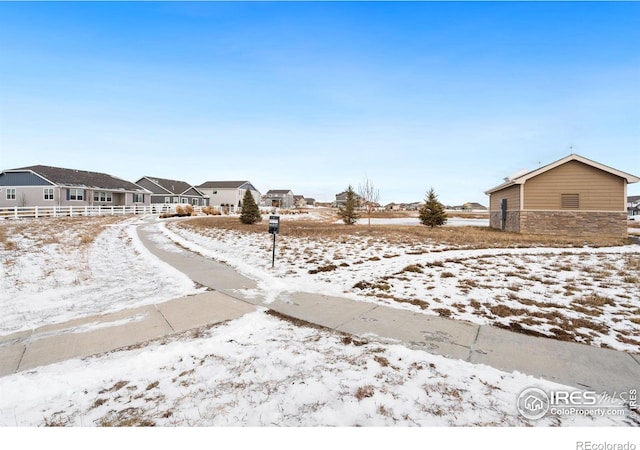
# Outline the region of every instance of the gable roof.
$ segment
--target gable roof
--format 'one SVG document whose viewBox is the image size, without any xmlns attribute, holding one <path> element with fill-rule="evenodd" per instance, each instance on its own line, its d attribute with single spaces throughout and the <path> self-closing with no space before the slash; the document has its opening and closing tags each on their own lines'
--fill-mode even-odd
<svg viewBox="0 0 640 450">
<path fill-rule="evenodd" d="M 266 195 L 273 194 L 286 194 L 293 191 L 289 190 L 269 190 Z"/>
<path fill-rule="evenodd" d="M 487 209 L 487 207 L 477 202 L 467 202 L 462 205 L 461 206 L 465 208 L 480 209 Z"/>
<path fill-rule="evenodd" d="M 571 161 L 577 161 L 619 177 L 624 178 L 629 183 L 639 182 L 640 178 L 625 172 L 620 171 L 576 154 L 571 154 L 559 160 L 534 170 L 526 172 L 520 172 L 513 176 L 505 179 L 505 182 L 485 192 L 487 195 L 514 185 L 521 185 L 530 179 L 541 174 Z"/>
<path fill-rule="evenodd" d="M 246 180 L 244 181 L 208 181 L 196 187 L 200 188 L 211 189 L 209 188 L 218 189 L 237 189 L 250 182 Z"/>
<path fill-rule="evenodd" d="M 336 196 L 336 199 L 341 198 L 346 198 L 347 194 L 347 191 L 343 191 L 338 194 L 334 195 Z M 357 198 L 362 198 L 361 195 L 360 195 L 354 191 L 354 197 Z"/>
<path fill-rule="evenodd" d="M 193 188 L 195 189 L 193 186 L 183 181 L 144 176 L 144 177 L 137 181 L 139 182 L 144 179 L 149 181 L 160 189 L 154 189 L 151 191 L 155 194 L 167 194 L 180 195 L 184 194 Z M 203 195 L 203 194 L 196 189 L 197 194 L 198 195 Z"/>
<path fill-rule="evenodd" d="M 104 173 L 62 168 L 40 165 L 35 165 L 6 171 L 4 172 L 20 172 L 29 171 L 39 176 L 56 185 L 61 186 L 79 187 L 97 189 L 128 191 L 141 192 L 150 192 L 145 189 L 133 183 Z"/>
</svg>

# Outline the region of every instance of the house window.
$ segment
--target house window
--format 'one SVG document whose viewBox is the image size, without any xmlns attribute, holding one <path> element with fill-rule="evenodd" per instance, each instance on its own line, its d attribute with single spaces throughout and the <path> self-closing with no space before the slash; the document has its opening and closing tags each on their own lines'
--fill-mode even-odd
<svg viewBox="0 0 640 450">
<path fill-rule="evenodd" d="M 44 200 L 54 200 L 54 189 L 52 188 L 44 188 L 43 191 Z"/>
<path fill-rule="evenodd" d="M 80 189 L 69 189 L 68 192 L 68 199 L 70 200 L 83 201 L 84 199 L 84 190 Z"/>
<path fill-rule="evenodd" d="M 133 202 L 136 203 L 144 203 L 144 194 L 133 193 Z"/>
<path fill-rule="evenodd" d="M 171 203 L 171 197 L 164 197 L 164 203 L 166 204 Z"/>
<path fill-rule="evenodd" d="M 6 193 L 6 200 L 15 200 L 16 198 L 16 189 L 14 188 L 7 188 Z"/>
<path fill-rule="evenodd" d="M 179 203 L 178 197 L 173 197 L 173 203 L 175 204 Z"/>
<path fill-rule="evenodd" d="M 192 205 L 194 206 L 198 206 L 199 204 L 199 200 L 197 198 L 193 198 L 192 201 Z"/>
<path fill-rule="evenodd" d="M 110 192 L 103 192 L 97 191 L 95 192 L 94 193 L 94 197 L 93 197 L 95 202 L 112 202 L 112 193 Z"/>
<path fill-rule="evenodd" d="M 579 194 L 561 194 L 561 209 L 579 209 Z"/>
<path fill-rule="evenodd" d="M 181 201 L 182 204 L 188 204 L 188 199 L 186 198 L 182 198 Z"/>
</svg>

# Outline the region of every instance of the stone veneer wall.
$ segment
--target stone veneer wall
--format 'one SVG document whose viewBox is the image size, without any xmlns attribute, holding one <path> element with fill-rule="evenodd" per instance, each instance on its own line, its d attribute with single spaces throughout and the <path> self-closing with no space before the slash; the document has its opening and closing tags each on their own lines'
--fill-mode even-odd
<svg viewBox="0 0 640 450">
<path fill-rule="evenodd" d="M 627 237 L 627 213 L 601 212 L 561 211 L 521 211 L 520 232 L 539 234 L 589 236 L 600 235 L 604 236 Z"/>
<path fill-rule="evenodd" d="M 520 211 L 507 211 L 507 214 L 505 227 L 505 231 L 512 232 L 520 232 Z M 501 211 L 490 211 L 490 228 L 501 229 Z"/>
</svg>

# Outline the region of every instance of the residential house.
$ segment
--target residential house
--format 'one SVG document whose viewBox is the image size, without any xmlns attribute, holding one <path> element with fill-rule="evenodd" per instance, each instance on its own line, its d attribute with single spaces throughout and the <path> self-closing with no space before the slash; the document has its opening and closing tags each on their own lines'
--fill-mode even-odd
<svg viewBox="0 0 640 450">
<path fill-rule="evenodd" d="M 34 165 L 0 172 L 0 207 L 11 207 L 34 206 L 42 207 L 53 206 L 116 206 L 149 205 L 151 192 L 142 187 L 128 181 L 103 173 L 54 167 L 41 165 Z"/>
<path fill-rule="evenodd" d="M 594 235 L 627 236 L 627 184 L 640 181 L 638 177 L 607 166 L 576 154 L 572 154 L 557 161 L 532 171 L 521 172 L 511 177 L 505 178 L 505 182 L 487 191 L 486 194 L 490 196 L 490 227 L 508 231 L 544 234 L 573 235 Z"/>
<path fill-rule="evenodd" d="M 640 215 L 640 196 L 630 196 L 628 197 L 627 198 L 627 212 L 629 216 L 633 216 Z"/>
<path fill-rule="evenodd" d="M 294 195 L 294 206 L 297 208 L 306 208 L 307 206 L 307 204 L 304 196 L 302 195 Z"/>
<path fill-rule="evenodd" d="M 488 211 L 487 207 L 477 202 L 466 202 L 465 204 L 461 205 L 461 210 L 464 211 L 473 211 L 475 212 Z"/>
<path fill-rule="evenodd" d="M 348 192 L 344 191 L 340 193 L 335 195 L 335 201 L 334 201 L 332 206 L 336 207 L 340 207 L 345 205 L 347 197 L 347 193 Z M 355 197 L 357 201 L 359 206 L 362 206 L 364 203 L 364 199 L 358 194 L 354 192 L 354 197 Z"/>
<path fill-rule="evenodd" d="M 290 190 L 269 190 L 263 197 L 262 201 L 264 205 L 271 207 L 275 207 L 279 208 L 288 209 L 295 207 L 295 200 L 293 192 Z"/>
<path fill-rule="evenodd" d="M 209 199 L 209 205 L 214 206 L 222 206 L 241 207 L 243 199 L 247 190 L 249 190 L 254 198 L 256 204 L 260 204 L 261 198 L 260 192 L 254 187 L 250 181 L 208 181 L 196 187 Z"/>
<path fill-rule="evenodd" d="M 402 208 L 409 211 L 418 211 L 425 203 L 424 201 L 420 201 L 418 202 L 414 202 L 407 204 Z"/>
<path fill-rule="evenodd" d="M 316 205 L 316 199 L 312 198 L 305 198 L 305 200 L 307 207 L 315 207 Z"/>
<path fill-rule="evenodd" d="M 455 211 L 471 211 L 478 212 L 487 211 L 488 209 L 487 207 L 479 203 L 475 202 L 468 202 L 464 204 L 456 206 L 448 207 L 446 208 Z"/>
<path fill-rule="evenodd" d="M 144 176 L 135 183 L 138 184 L 151 192 L 151 204 L 190 204 L 194 206 L 208 206 L 208 198 L 200 191 L 195 187 L 183 181 L 146 176 Z"/>
<path fill-rule="evenodd" d="M 401 205 L 393 202 L 388 204 L 385 207 L 386 210 L 391 211 L 400 211 L 401 209 Z"/>
</svg>

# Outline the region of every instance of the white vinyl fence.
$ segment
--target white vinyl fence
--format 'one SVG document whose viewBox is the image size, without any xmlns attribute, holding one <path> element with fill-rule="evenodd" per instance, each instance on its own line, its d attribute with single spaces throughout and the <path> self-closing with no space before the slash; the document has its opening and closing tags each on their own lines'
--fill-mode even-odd
<svg viewBox="0 0 640 450">
<path fill-rule="evenodd" d="M 134 205 L 130 206 L 81 206 L 19 207 L 4 207 L 0 208 L 0 218 L 27 218 L 58 217 L 94 216 L 121 215 L 148 214 L 158 214 L 163 212 L 163 205 L 154 206 L 144 205 Z"/>
<path fill-rule="evenodd" d="M 194 206 L 187 204 L 154 204 L 150 205 L 112 206 L 50 206 L 0 207 L 0 219 L 38 218 L 51 217 L 108 216 L 130 215 L 163 214 L 176 214 L 181 209 L 183 213 L 187 208 L 191 209 L 196 215 L 220 215 L 239 214 L 241 208 L 227 205 L 215 207 L 201 206 Z M 261 211 L 264 213 L 271 213 L 271 209 Z"/>
</svg>

